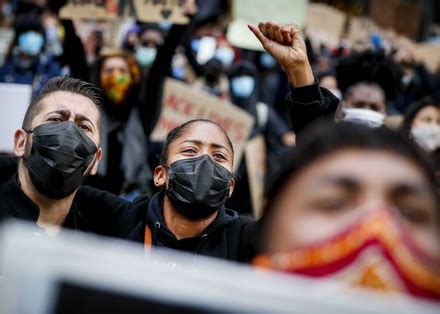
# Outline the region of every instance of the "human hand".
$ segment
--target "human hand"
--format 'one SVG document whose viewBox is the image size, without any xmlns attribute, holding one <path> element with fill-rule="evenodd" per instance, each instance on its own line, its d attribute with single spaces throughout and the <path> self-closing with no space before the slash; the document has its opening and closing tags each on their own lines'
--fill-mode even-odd
<svg viewBox="0 0 440 314">
<path fill-rule="evenodd" d="M 253 25 L 247 25 L 261 43 L 263 47 L 285 70 L 292 84 L 296 87 L 314 84 L 314 79 L 313 74 L 308 60 L 306 47 L 299 28 L 294 24 L 282 24 L 274 22 L 260 22 L 257 27 Z"/>
</svg>

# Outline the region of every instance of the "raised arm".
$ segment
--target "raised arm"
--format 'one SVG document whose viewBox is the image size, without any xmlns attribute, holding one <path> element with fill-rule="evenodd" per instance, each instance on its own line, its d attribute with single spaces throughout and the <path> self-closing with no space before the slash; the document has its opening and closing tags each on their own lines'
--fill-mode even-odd
<svg viewBox="0 0 440 314">
<path fill-rule="evenodd" d="M 261 23 L 257 26 L 249 25 L 249 28 L 255 35 L 261 43 L 264 49 L 282 66 L 288 77 L 290 84 L 292 85 L 291 92 L 286 98 L 286 102 L 289 112 L 293 130 L 297 133 L 301 131 L 316 119 L 329 118 L 333 118 L 339 104 L 339 99 L 325 88 L 320 88 L 314 77 L 307 55 L 306 45 L 302 37 L 301 32 L 297 25 L 293 24 L 282 24 L 274 22 Z"/>
</svg>

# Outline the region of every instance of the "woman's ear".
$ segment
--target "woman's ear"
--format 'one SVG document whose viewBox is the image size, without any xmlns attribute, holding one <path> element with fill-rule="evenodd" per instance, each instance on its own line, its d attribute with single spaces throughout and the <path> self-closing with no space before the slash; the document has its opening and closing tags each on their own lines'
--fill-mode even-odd
<svg viewBox="0 0 440 314">
<path fill-rule="evenodd" d="M 25 157 L 28 137 L 26 132 L 22 129 L 17 129 L 14 135 L 14 152 L 15 156 L 20 157 Z"/>
<path fill-rule="evenodd" d="M 153 178 L 155 187 L 162 187 L 166 185 L 167 181 L 167 172 L 166 167 L 160 165 L 155 168 Z"/>
</svg>

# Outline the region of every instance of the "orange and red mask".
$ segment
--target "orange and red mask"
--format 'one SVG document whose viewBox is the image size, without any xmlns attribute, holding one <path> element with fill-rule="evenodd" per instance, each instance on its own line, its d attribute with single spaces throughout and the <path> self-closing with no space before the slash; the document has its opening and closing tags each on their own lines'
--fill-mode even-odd
<svg viewBox="0 0 440 314">
<path fill-rule="evenodd" d="M 278 253 L 270 256 L 264 255 L 257 256 L 254 261 L 254 265 L 290 273 L 318 278 L 331 278 L 347 282 L 351 285 L 370 288 L 386 292 L 397 291 L 415 296 L 429 298 L 440 302 L 440 282 L 439 261 L 434 259 L 421 249 L 410 237 L 389 211 L 385 210 L 380 210 L 364 217 L 341 233 L 326 240 L 299 248 L 283 253 Z"/>
</svg>

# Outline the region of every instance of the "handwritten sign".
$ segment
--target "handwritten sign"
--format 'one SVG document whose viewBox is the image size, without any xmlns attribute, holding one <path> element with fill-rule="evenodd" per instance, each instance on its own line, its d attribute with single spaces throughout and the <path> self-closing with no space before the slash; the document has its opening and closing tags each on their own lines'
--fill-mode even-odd
<svg viewBox="0 0 440 314">
<path fill-rule="evenodd" d="M 264 191 L 266 171 L 266 146 L 264 137 L 260 135 L 254 138 L 247 143 L 245 149 L 245 155 L 249 185 L 254 216 L 255 220 L 261 217 L 264 204 Z"/>
<path fill-rule="evenodd" d="M 171 79 L 167 79 L 164 88 L 164 94 L 161 114 L 154 130 L 151 135 L 151 140 L 156 141 L 163 141 L 170 130 L 189 120 L 201 118 L 212 120 L 222 126 L 229 136 L 234 146 L 235 155 L 234 162 L 234 168 L 238 167 L 243 153 L 244 145 L 248 138 L 254 123 L 253 117 L 243 110 L 231 104 L 223 102 L 218 98 L 187 84 Z"/>
<path fill-rule="evenodd" d="M 119 0 L 69 0 L 67 4 L 60 11 L 60 18 L 73 19 L 77 18 L 86 19 L 114 19 L 118 17 L 119 13 Z"/>
<path fill-rule="evenodd" d="M 136 11 L 137 19 L 143 22 L 155 22 L 168 21 L 174 24 L 189 24 L 189 18 L 183 14 L 181 6 L 183 2 L 182 0 L 134 0 Z"/>
</svg>

